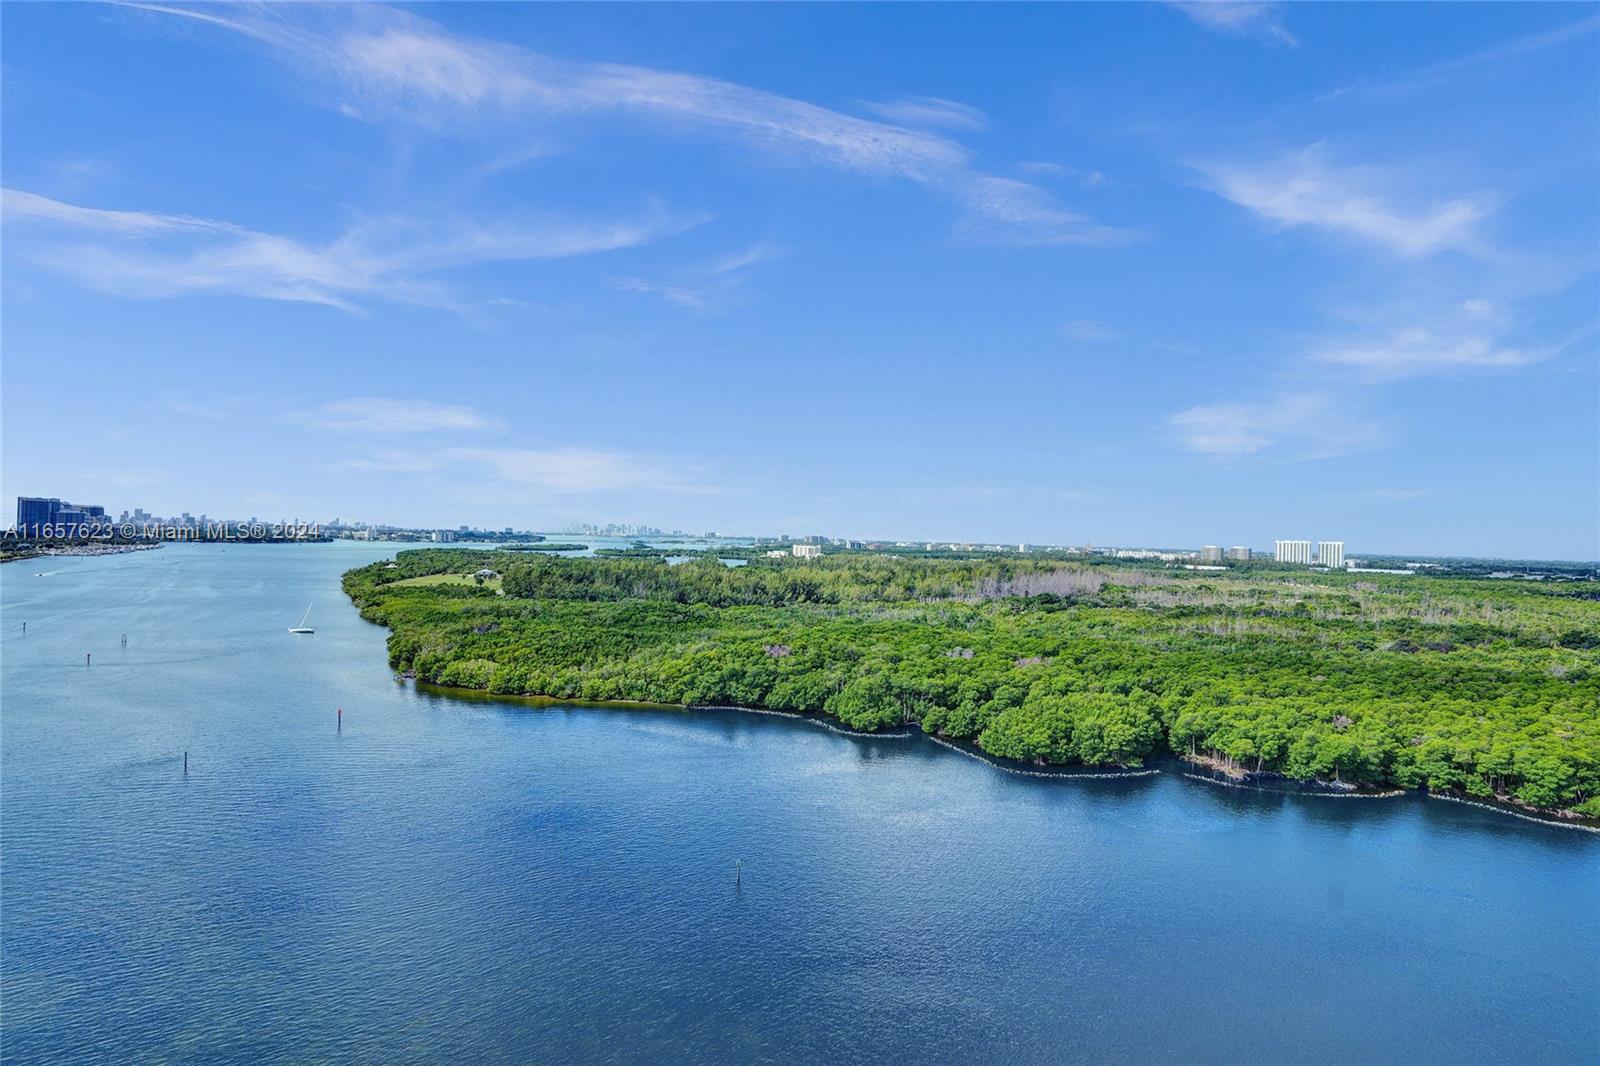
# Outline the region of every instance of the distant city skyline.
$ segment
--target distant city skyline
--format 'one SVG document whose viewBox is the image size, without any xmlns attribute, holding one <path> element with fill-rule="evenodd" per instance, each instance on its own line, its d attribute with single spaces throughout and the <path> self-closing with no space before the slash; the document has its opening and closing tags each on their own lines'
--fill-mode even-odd
<svg viewBox="0 0 1600 1066">
<path fill-rule="evenodd" d="M 734 532 L 659 527 L 646 523 L 573 523 L 565 526 L 536 524 L 520 526 L 484 522 L 429 524 L 395 522 L 337 515 L 324 519 L 299 514 L 271 517 L 215 515 L 185 510 L 163 514 L 136 507 L 116 511 L 95 504 L 84 518 L 116 524 L 171 523 L 203 527 L 210 523 L 310 523 L 330 529 L 361 529 L 517 536 L 532 534 L 585 537 L 718 539 L 861 545 L 938 545 L 1028 550 L 1098 548 L 1129 553 L 1129 557 L 1187 552 L 1203 564 L 1259 560 L 1270 556 L 1277 562 L 1343 568 L 1348 562 L 1344 541 L 1275 540 L 1272 553 L 1251 545 L 1190 544 L 1160 540 L 1122 542 L 1093 540 L 1023 541 L 1014 543 L 990 538 L 956 538 L 907 535 L 877 536 L 849 532 L 764 529 Z M 71 507 L 88 507 L 66 503 L 60 498 L 17 497 L 13 529 L 21 530 L 33 523 L 61 522 L 60 512 L 46 516 L 31 506 L 42 502 Z M 1448 553 L 1367 548 L 1359 554 L 1383 557 L 1475 558 Z M 1524 556 L 1478 556 L 1482 558 L 1517 558 L 1570 562 L 1595 562 L 1589 559 Z"/>
<path fill-rule="evenodd" d="M 1269 545 L 1299 530 L 1388 553 L 1590 560 L 1600 557 L 1600 356 L 1596 301 L 1600 222 L 1600 19 L 1581 5 L 1268 5 L 1231 9 L 1121 4 L 924 6 L 910 23 L 893 5 L 648 5 L 429 5 L 11 5 L 4 12 L 1 493 L 34 494 L 241 516 L 371 515 L 407 527 L 570 527 L 597 517 L 680 530 L 808 531 L 962 542 Z"/>
</svg>

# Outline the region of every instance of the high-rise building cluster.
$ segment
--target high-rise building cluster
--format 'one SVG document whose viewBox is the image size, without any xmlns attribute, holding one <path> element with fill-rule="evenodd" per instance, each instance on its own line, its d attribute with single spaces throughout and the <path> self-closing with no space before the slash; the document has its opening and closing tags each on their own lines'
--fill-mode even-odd
<svg viewBox="0 0 1600 1066">
<path fill-rule="evenodd" d="M 1308 540 L 1276 540 L 1275 545 L 1275 562 L 1305 565 L 1317 565 L 1341 570 L 1344 566 L 1344 543 L 1340 541 L 1332 541 L 1326 540 L 1317 542 L 1315 556 L 1313 556 L 1312 542 Z"/>
<path fill-rule="evenodd" d="M 235 520 L 217 520 L 204 513 L 197 515 L 187 512 L 167 517 L 152 514 L 141 508 L 125 509 L 114 519 L 103 506 L 73 503 L 57 498 L 17 497 L 15 533 L 19 537 L 49 539 L 68 539 L 119 535 L 134 538 L 178 539 L 171 536 L 173 532 L 198 535 L 181 539 L 206 539 L 218 535 L 224 528 L 253 527 L 262 524 L 253 516 L 245 523 Z M 281 521 L 275 524 L 281 529 L 291 526 L 289 522 Z"/>
<path fill-rule="evenodd" d="M 563 531 L 571 534 L 587 536 L 640 537 L 686 536 L 681 530 L 675 530 L 670 534 L 659 528 L 642 524 L 612 523 L 606 524 L 585 523 Z M 707 533 L 707 539 L 715 535 Z"/>
<path fill-rule="evenodd" d="M 17 533 L 26 536 L 83 535 L 109 525 L 104 506 L 70 503 L 57 498 L 41 498 L 19 497 L 17 503 Z"/>
</svg>

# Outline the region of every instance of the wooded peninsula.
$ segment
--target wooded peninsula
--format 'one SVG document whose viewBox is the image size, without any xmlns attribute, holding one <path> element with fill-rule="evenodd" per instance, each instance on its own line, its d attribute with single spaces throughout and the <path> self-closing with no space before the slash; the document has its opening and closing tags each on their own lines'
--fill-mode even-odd
<svg viewBox="0 0 1600 1066">
<path fill-rule="evenodd" d="M 1349 787 L 1424 788 L 1600 819 L 1600 581 L 1533 582 L 1252 568 L 1215 572 L 1027 558 L 911 559 L 862 552 L 727 565 L 712 555 L 674 564 L 659 558 L 566 558 L 473 549 L 423 549 L 350 571 L 343 585 L 366 619 L 388 627 L 390 665 L 424 682 L 510 695 L 741 707 L 822 714 L 865 732 L 913 725 L 934 736 L 971 743 L 995 758 L 1045 764 L 1132 767 L 1168 751 L 1236 777 L 1270 774 Z"/>
</svg>

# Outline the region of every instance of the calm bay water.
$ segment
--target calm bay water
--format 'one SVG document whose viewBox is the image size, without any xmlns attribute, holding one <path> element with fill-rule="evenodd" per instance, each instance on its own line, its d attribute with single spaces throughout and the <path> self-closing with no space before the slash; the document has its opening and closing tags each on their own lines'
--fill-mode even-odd
<svg viewBox="0 0 1600 1066">
<path fill-rule="evenodd" d="M 418 694 L 386 671 L 384 631 L 361 621 L 337 588 L 341 571 L 387 554 L 380 545 L 175 547 L 120 557 L 35 560 L 0 567 L 0 1051 L 8 1061 L 493 1061 L 1318 1062 L 1596 1062 L 1600 1053 L 1600 838 L 1443 801 L 1285 797 L 1225 789 L 1167 774 L 1134 780 L 1058 782 L 1009 775 L 920 739 L 857 739 L 791 720 L 745 714 L 523 707 Z M 315 637 L 287 634 L 310 600 Z"/>
</svg>

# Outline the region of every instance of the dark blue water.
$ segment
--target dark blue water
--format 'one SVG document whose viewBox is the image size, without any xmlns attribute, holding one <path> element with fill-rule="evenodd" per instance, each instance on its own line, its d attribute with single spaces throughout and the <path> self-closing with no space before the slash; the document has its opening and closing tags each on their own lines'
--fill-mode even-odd
<svg viewBox="0 0 1600 1066">
<path fill-rule="evenodd" d="M 1129 781 L 1053 782 L 1009 775 L 920 739 L 855 739 L 791 720 L 729 713 L 524 708 L 419 695 L 386 672 L 382 630 L 362 623 L 337 590 L 340 571 L 384 554 L 381 545 L 178 547 L 114 558 L 37 560 L 0 567 L 3 643 L 0 683 L 0 1039 L 8 1062 L 165 1061 L 850 1062 L 1591 1062 L 1600 1054 L 1600 838 L 1443 801 L 1282 797 L 1224 789 L 1169 774 Z M 315 637 L 286 634 L 310 600 Z"/>
</svg>

